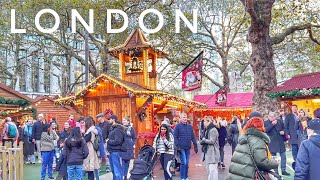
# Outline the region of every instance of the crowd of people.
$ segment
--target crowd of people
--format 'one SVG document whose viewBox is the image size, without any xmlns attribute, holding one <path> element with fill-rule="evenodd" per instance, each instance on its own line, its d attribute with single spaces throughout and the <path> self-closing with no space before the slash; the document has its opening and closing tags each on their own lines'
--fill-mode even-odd
<svg viewBox="0 0 320 180">
<path fill-rule="evenodd" d="M 219 180 L 218 168 L 225 168 L 224 157 L 224 147 L 228 142 L 232 148 L 232 157 L 229 172 L 228 179 L 255 179 L 259 176 L 269 176 L 275 178 L 281 178 L 280 174 L 284 176 L 291 175 L 287 172 L 286 161 L 286 143 L 290 144 L 294 161 L 292 167 L 295 171 L 295 179 L 314 179 L 320 175 L 317 170 L 320 160 L 319 150 L 320 146 L 320 108 L 314 112 L 315 119 L 311 119 L 307 111 L 303 109 L 298 110 L 297 106 L 293 105 L 290 113 L 286 115 L 282 109 L 277 112 L 270 112 L 265 118 L 258 112 L 252 112 L 248 118 L 242 121 L 236 115 L 229 124 L 225 119 L 206 116 L 200 121 L 199 140 L 197 141 L 193 128 L 188 121 L 186 113 L 180 113 L 180 117 L 175 117 L 172 121 L 165 117 L 153 142 L 153 147 L 159 154 L 165 180 L 171 180 L 176 172 L 180 171 L 181 180 L 188 180 L 190 153 L 192 148 L 198 154 L 198 142 L 201 146 L 202 159 L 205 163 L 208 174 L 208 180 Z M 2 135 L 3 146 L 6 142 L 13 144 L 16 140 L 24 142 L 23 151 L 26 164 L 35 164 L 37 155 L 38 163 L 42 163 L 41 179 L 45 179 L 47 175 L 49 179 L 81 179 L 86 175 L 89 180 L 98 179 L 102 163 L 105 163 L 106 172 L 112 172 L 113 180 L 127 180 L 129 169 L 130 160 L 134 159 L 134 150 L 136 142 L 136 135 L 129 116 L 123 117 L 121 123 L 115 114 L 108 108 L 106 112 L 98 114 L 95 121 L 92 117 L 80 117 L 77 121 L 72 114 L 64 124 L 63 130 L 59 132 L 54 117 L 47 122 L 43 114 L 39 114 L 36 121 L 29 119 L 20 130 L 10 117 L 6 117 Z M 54 178 L 52 173 L 54 169 L 59 172 L 56 178 Z M 277 170 L 280 162 L 281 173 Z"/>
</svg>

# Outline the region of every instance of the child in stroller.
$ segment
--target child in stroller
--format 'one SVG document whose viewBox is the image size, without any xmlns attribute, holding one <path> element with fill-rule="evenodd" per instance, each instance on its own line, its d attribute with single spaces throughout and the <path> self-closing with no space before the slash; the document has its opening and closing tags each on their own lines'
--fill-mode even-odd
<svg viewBox="0 0 320 180">
<path fill-rule="evenodd" d="M 130 175 L 130 180 L 153 180 L 153 170 L 158 159 L 159 159 L 159 155 L 158 155 L 153 147 L 149 145 L 146 145 L 141 148 L 141 149 L 136 160 L 134 161 L 133 168 L 130 172 L 131 176 Z"/>
</svg>

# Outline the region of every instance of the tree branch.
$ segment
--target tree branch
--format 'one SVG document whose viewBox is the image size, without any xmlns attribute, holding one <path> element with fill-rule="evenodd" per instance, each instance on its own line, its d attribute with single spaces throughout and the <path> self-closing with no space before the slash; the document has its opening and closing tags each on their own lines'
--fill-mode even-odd
<svg viewBox="0 0 320 180">
<path fill-rule="evenodd" d="M 309 28 L 310 30 L 313 26 L 314 27 L 320 28 L 320 25 L 313 25 L 309 23 L 305 24 L 304 24 L 293 26 L 292 26 L 288 28 L 283 32 L 273 37 L 271 37 L 272 45 L 278 44 L 285 40 L 285 38 L 296 31 L 308 29 Z"/>
<path fill-rule="evenodd" d="M 210 77 L 210 76 L 203 72 L 202 71 L 202 75 L 205 77 L 215 85 L 219 87 L 220 88 L 224 87 L 221 85 Z"/>
<path fill-rule="evenodd" d="M 307 29 L 309 36 L 310 39 L 317 44 L 320 45 L 320 41 L 318 41 L 318 40 L 314 38 L 311 28 L 312 27 L 308 28 Z"/>
</svg>

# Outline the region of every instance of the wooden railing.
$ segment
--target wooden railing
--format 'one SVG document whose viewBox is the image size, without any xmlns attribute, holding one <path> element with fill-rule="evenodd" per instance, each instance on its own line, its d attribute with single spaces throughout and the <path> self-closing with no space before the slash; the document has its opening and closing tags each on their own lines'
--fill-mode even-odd
<svg viewBox="0 0 320 180">
<path fill-rule="evenodd" d="M 23 167 L 24 163 L 23 156 L 23 144 L 21 141 L 19 146 L 17 148 L 17 144 L 15 142 L 13 147 L 12 149 L 11 142 L 6 142 L 5 147 L 4 145 L 3 147 L 1 142 L 0 151 L 0 180 L 23 180 Z"/>
</svg>

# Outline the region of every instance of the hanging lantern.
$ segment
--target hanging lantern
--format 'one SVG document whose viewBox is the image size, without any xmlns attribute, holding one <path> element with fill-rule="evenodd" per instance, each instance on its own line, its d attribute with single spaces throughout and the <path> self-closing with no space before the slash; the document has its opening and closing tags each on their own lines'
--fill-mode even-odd
<svg viewBox="0 0 320 180">
<path fill-rule="evenodd" d="M 140 65 L 139 66 L 139 61 L 137 57 L 133 57 L 131 60 L 131 67 L 128 69 L 131 70 L 133 72 L 141 71 L 141 68 L 139 67 Z"/>
</svg>

